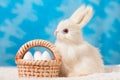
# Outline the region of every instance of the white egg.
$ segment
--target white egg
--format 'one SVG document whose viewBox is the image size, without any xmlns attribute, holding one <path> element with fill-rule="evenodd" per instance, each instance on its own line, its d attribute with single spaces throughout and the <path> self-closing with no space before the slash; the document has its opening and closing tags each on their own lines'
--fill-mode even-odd
<svg viewBox="0 0 120 80">
<path fill-rule="evenodd" d="M 51 60 L 50 54 L 46 51 L 44 51 L 42 55 L 42 60 Z"/>
<path fill-rule="evenodd" d="M 26 53 L 23 58 L 23 59 L 28 60 L 33 60 L 33 57 L 30 51 L 26 52 Z"/>
<path fill-rule="evenodd" d="M 42 53 L 39 51 L 35 51 L 34 56 L 34 60 L 42 60 Z"/>
</svg>

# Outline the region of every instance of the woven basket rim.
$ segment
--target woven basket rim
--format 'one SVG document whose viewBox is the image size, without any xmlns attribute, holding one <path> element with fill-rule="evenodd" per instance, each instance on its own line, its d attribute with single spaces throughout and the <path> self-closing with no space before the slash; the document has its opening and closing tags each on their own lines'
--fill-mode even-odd
<svg viewBox="0 0 120 80">
<path fill-rule="evenodd" d="M 61 65 L 61 64 L 60 60 L 59 62 L 56 60 L 27 60 L 19 59 L 16 64 L 19 65 L 32 65 L 30 66 L 35 65 L 33 66 L 37 65 L 35 66 L 39 65 L 37 66 L 43 65 L 47 65 L 51 66 L 56 65 Z"/>
</svg>

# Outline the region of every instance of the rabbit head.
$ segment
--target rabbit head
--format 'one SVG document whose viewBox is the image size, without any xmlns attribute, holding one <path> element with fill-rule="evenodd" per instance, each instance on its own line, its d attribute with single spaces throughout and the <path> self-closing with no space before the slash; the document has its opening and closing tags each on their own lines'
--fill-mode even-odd
<svg viewBox="0 0 120 80">
<path fill-rule="evenodd" d="M 93 11 L 91 7 L 89 6 L 85 7 L 87 6 L 83 5 L 75 11 L 71 17 L 65 20 L 63 20 L 59 23 L 55 32 L 55 34 L 57 38 L 58 41 L 74 43 L 76 43 L 82 40 L 83 40 L 82 35 L 81 29 L 86 25 L 91 18 L 93 14 Z"/>
</svg>

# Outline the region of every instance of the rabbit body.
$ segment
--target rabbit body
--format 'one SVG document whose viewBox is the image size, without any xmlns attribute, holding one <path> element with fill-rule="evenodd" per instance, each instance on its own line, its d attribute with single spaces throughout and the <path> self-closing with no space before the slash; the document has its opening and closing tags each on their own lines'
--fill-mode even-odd
<svg viewBox="0 0 120 80">
<path fill-rule="evenodd" d="M 92 46 L 86 42 L 82 41 L 84 42 L 82 42 L 78 44 L 63 44 L 65 43 L 58 44 L 61 42 L 56 42 L 57 48 L 60 49 L 60 53 L 62 57 L 63 62 L 62 65 L 61 69 L 60 76 L 81 76 L 90 74 L 98 72 L 103 72 L 103 62 L 101 58 L 101 56 L 97 48 L 96 48 Z"/>
<path fill-rule="evenodd" d="M 104 66 L 103 62 L 101 58 L 101 56 L 98 49 L 93 46 L 85 41 L 84 40 L 82 37 L 82 33 L 81 30 L 85 25 L 91 19 L 93 11 L 91 7 L 90 6 L 86 7 L 84 5 L 77 10 L 75 12 L 69 19 L 64 20 L 60 22 L 55 32 L 57 39 L 55 43 L 56 47 L 61 55 L 62 57 L 62 64 L 60 72 L 60 76 L 81 76 L 90 74 L 98 72 L 99 73 L 104 71 Z"/>
</svg>

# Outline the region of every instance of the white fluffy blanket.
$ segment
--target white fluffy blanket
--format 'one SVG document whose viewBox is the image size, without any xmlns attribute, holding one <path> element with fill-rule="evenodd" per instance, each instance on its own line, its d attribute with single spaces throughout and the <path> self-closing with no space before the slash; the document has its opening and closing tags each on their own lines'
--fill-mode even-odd
<svg viewBox="0 0 120 80">
<path fill-rule="evenodd" d="M 69 77 L 65 78 L 66 77 L 60 78 L 18 78 L 17 73 L 17 68 L 15 67 L 0 67 L 0 80 L 120 80 L 120 66 L 119 65 L 117 66 L 107 66 L 105 67 L 106 73 L 98 73 L 87 76 L 79 77 L 71 77 L 67 78 Z"/>
</svg>

